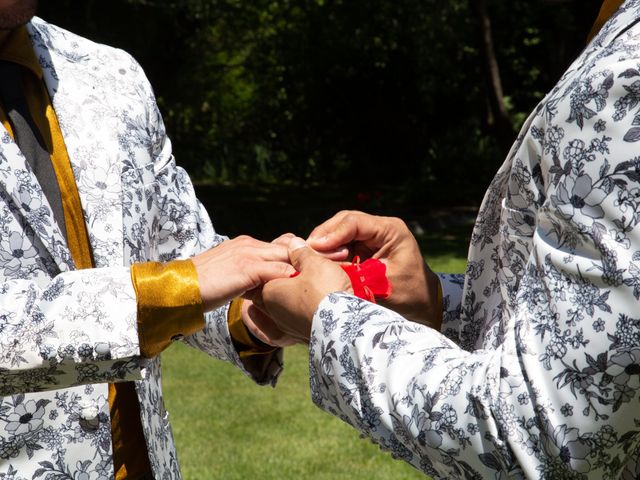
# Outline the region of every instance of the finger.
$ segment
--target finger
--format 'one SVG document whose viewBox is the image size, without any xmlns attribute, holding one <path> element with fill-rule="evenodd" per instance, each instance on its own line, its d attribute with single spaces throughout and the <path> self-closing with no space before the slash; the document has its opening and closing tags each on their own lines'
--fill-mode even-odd
<svg viewBox="0 0 640 480">
<path fill-rule="evenodd" d="M 302 273 L 310 263 L 316 261 L 321 258 L 317 253 L 312 250 L 302 238 L 296 237 L 291 240 L 289 247 L 289 256 L 291 264 L 295 270 Z"/>
<path fill-rule="evenodd" d="M 253 245 L 252 246 L 251 250 L 247 250 L 247 254 L 250 252 L 255 254 L 259 258 L 266 261 L 284 262 L 288 262 L 288 244 L 280 244 L 259 242 L 261 243 Z"/>
<path fill-rule="evenodd" d="M 286 245 L 270 243 L 255 239 L 246 235 L 242 235 L 219 245 L 220 248 L 224 247 L 225 251 L 231 255 L 240 255 L 244 257 L 248 257 L 252 255 L 263 260 L 280 261 L 284 262 L 288 260 L 288 253 Z"/>
<path fill-rule="evenodd" d="M 263 342 L 273 346 L 271 342 L 261 327 L 262 319 L 253 314 L 253 303 L 249 300 L 244 300 L 242 304 L 242 320 L 247 330 L 255 337 Z"/>
<path fill-rule="evenodd" d="M 241 295 L 242 298 L 248 300 L 254 304 L 259 305 L 257 306 L 263 305 L 262 300 L 262 294 L 263 284 L 257 287 L 247 291 Z"/>
<path fill-rule="evenodd" d="M 362 213 L 363 212 L 349 212 L 342 217 L 339 221 L 331 223 L 329 228 L 322 229 L 319 233 L 325 233 L 320 237 L 316 237 L 314 233 L 309 240 L 309 245 L 316 250 L 321 251 L 334 250 L 348 245 L 353 242 L 362 242 L 373 248 L 378 247 L 382 242 L 385 222 L 383 218 Z"/>
<path fill-rule="evenodd" d="M 248 304 L 245 315 L 243 318 L 245 325 L 250 332 L 262 342 L 272 346 L 277 347 L 277 339 L 284 335 L 277 328 L 271 319 L 264 313 L 248 302 L 245 302 Z"/>
<path fill-rule="evenodd" d="M 347 260 L 349 258 L 351 251 L 345 246 L 338 248 L 334 250 L 326 251 L 318 251 L 317 253 L 323 257 L 330 260 L 339 262 Z"/>
<path fill-rule="evenodd" d="M 328 259 L 335 261 L 342 261 L 349 257 L 349 249 L 343 246 L 332 250 L 321 252 L 317 252 L 322 256 Z M 285 233 L 271 242 L 272 244 L 281 245 L 285 247 L 288 247 L 291 240 L 296 237 L 293 233 Z"/>
<path fill-rule="evenodd" d="M 282 288 L 284 284 L 281 283 L 291 281 L 290 277 L 286 279 L 276 279 L 264 284 L 259 287 L 254 289 L 246 293 L 250 293 L 252 303 L 259 308 L 264 312 L 268 313 L 269 309 L 267 307 L 268 302 L 264 299 L 275 289 Z"/>
<path fill-rule="evenodd" d="M 250 305 L 248 308 L 248 313 L 250 320 L 256 328 L 252 329 L 252 333 L 263 342 L 269 345 L 277 347 L 284 347 L 294 345 L 300 341 L 286 334 L 279 329 L 273 319 L 255 305 Z"/>
<path fill-rule="evenodd" d="M 294 332 L 285 331 L 273 317 L 265 310 L 252 303 L 249 308 L 253 307 L 255 310 L 251 309 L 251 319 L 255 313 L 255 317 L 256 322 L 262 329 L 264 326 L 264 334 L 272 338 L 270 344 L 276 343 L 281 347 L 285 347 L 290 345 L 294 345 L 298 343 L 305 343 L 305 338 L 300 336 Z"/>
<path fill-rule="evenodd" d="M 271 244 L 281 245 L 285 247 L 288 247 L 288 245 L 291 239 L 295 237 L 296 236 L 292 233 L 285 233 L 272 241 Z"/>
<path fill-rule="evenodd" d="M 344 210 L 337 213 L 332 217 L 316 227 L 314 229 L 308 237 L 306 241 L 314 241 L 322 238 L 326 236 L 330 233 L 334 231 L 339 224 L 343 221 L 344 217 L 354 212 Z"/>
<path fill-rule="evenodd" d="M 268 262 L 261 262 L 252 266 L 253 271 L 248 273 L 255 281 L 248 291 L 254 289 L 262 285 L 267 282 L 278 279 L 288 278 L 297 272 L 290 263 L 266 261 Z"/>
</svg>

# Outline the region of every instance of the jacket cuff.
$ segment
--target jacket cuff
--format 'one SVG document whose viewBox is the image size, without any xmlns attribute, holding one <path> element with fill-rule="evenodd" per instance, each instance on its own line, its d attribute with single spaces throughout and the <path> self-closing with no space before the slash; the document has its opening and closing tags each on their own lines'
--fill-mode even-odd
<svg viewBox="0 0 640 480">
<path fill-rule="evenodd" d="M 234 345 L 242 361 L 246 364 L 249 358 L 258 355 L 265 355 L 273 353 L 278 348 L 267 344 L 261 341 L 253 335 L 246 327 L 242 319 L 242 307 L 243 299 L 237 298 L 232 301 L 228 313 L 228 327 Z"/>
<path fill-rule="evenodd" d="M 134 264 L 131 268 L 131 276 L 137 299 L 137 322 L 141 356 L 149 358 L 154 357 L 163 351 L 174 341 L 202 329 L 205 325 L 203 307 L 197 274 L 192 260 L 175 260 L 167 263 L 151 262 Z"/>
</svg>

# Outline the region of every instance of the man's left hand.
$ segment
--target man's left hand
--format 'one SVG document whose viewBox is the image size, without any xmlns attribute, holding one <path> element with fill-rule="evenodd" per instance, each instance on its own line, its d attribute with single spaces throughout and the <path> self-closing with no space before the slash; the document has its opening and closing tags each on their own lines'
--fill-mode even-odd
<svg viewBox="0 0 640 480">
<path fill-rule="evenodd" d="M 251 333 L 255 337 L 264 343 L 276 347 L 286 347 L 301 343 L 301 341 L 293 337 L 286 334 L 278 328 L 275 322 L 265 313 L 254 305 L 251 300 L 245 299 L 242 304 L 242 319 L 246 327 Z"/>
<path fill-rule="evenodd" d="M 261 291 L 254 296 L 255 303 L 270 316 L 279 330 L 294 339 L 308 343 L 314 314 L 319 304 L 327 294 L 338 291 L 352 292 L 351 281 L 339 264 L 327 259 L 316 253 L 300 238 L 295 237 L 289 241 L 289 257 L 292 265 L 300 274 L 293 278 L 272 280 L 264 285 Z"/>
</svg>

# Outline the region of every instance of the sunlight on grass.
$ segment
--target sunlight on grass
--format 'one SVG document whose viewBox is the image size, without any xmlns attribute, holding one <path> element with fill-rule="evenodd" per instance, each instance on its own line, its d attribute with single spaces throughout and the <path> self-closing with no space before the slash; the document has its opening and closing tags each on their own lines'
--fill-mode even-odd
<svg viewBox="0 0 640 480">
<path fill-rule="evenodd" d="M 207 479 L 244 480 L 249 478 L 272 479 L 351 479 L 356 480 L 395 479 L 402 480 L 426 478 L 403 462 L 395 461 L 368 441 L 361 439 L 353 429 L 315 407 L 311 402 L 308 385 L 307 348 L 300 346 L 288 349 L 285 357 L 286 367 L 277 388 L 258 387 L 233 367 L 218 361 L 208 359 L 200 353 L 178 343 L 163 355 L 166 401 L 170 410 L 180 461 L 185 479 Z"/>
<path fill-rule="evenodd" d="M 294 479 L 307 480 L 414 480 L 427 478 L 404 462 L 394 460 L 369 441 L 361 438 L 352 428 L 315 407 L 311 402 L 308 384 L 308 360 L 306 347 L 296 346 L 285 351 L 286 368 L 276 388 L 258 387 L 234 367 L 206 356 L 181 344 L 176 344 L 163 354 L 164 384 L 167 406 L 170 412 L 182 470 L 185 480 L 244 480 L 252 478 L 280 480 Z M 440 253 L 427 259 L 435 271 L 464 272 L 465 261 L 458 253 Z"/>
<path fill-rule="evenodd" d="M 452 255 L 443 255 L 435 257 L 432 257 L 428 263 L 432 270 L 436 272 L 457 273 L 464 273 L 466 265 L 466 259 L 462 259 L 458 257 L 451 254 Z"/>
</svg>

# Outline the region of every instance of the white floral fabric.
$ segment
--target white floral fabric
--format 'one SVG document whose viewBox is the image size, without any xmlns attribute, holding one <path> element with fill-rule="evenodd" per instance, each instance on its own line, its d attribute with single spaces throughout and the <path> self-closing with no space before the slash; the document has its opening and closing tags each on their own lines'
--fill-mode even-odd
<svg viewBox="0 0 640 480">
<path fill-rule="evenodd" d="M 113 468 L 107 382 L 135 380 L 153 474 L 156 479 L 181 479 L 168 417 L 162 401 L 160 359 L 140 359 L 136 319 L 137 305 L 128 267 L 132 262 L 186 258 L 225 240 L 214 231 L 207 214 L 197 200 L 186 172 L 176 166 L 153 93 L 139 65 L 127 53 L 89 41 L 35 18 L 28 27 L 67 147 L 83 208 L 97 269 L 75 271 L 69 250 L 36 177 L 6 130 L 0 126 L 0 479 L 113 479 Z M 211 355 L 243 367 L 233 347 L 227 326 L 227 306 L 206 315 L 206 329 L 184 340 Z M 282 366 L 280 353 L 268 358 L 267 374 L 254 379 L 262 384 L 274 382 Z"/>
<path fill-rule="evenodd" d="M 388 310 L 340 292 L 325 297 L 315 314 L 310 349 L 311 388 L 314 401 L 322 408 L 348 422 L 389 451 L 435 479 L 640 479 L 640 135 L 640 0 L 627 0 L 531 115 L 488 190 L 473 231 L 466 275 L 440 275 L 444 293 L 443 333 L 410 322 Z"/>
</svg>

